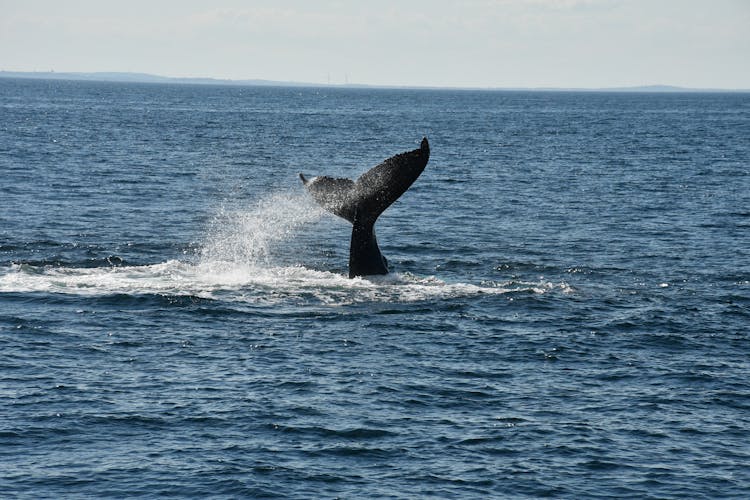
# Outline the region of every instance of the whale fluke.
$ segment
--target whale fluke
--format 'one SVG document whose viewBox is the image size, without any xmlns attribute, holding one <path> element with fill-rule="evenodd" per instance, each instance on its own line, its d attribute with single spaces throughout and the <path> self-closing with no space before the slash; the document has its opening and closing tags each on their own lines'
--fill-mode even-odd
<svg viewBox="0 0 750 500">
<path fill-rule="evenodd" d="M 427 138 L 423 138 L 418 149 L 392 156 L 363 174 L 355 182 L 349 179 L 321 176 L 308 179 L 301 173 L 300 178 L 313 199 L 326 210 L 349 221 L 353 225 L 350 248 L 349 269 L 349 277 L 383 274 L 388 274 L 387 261 L 380 252 L 375 235 L 374 226 L 379 216 L 408 189 L 424 170 L 429 159 L 429 146 Z"/>
</svg>

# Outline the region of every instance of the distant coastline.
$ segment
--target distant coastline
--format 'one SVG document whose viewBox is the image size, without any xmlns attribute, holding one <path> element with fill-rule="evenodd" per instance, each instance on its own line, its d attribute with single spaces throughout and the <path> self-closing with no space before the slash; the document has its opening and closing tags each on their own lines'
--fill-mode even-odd
<svg viewBox="0 0 750 500">
<path fill-rule="evenodd" d="M 378 89 L 414 89 L 437 90 L 479 90 L 502 91 L 544 91 L 613 92 L 673 93 L 688 92 L 731 92 L 748 93 L 750 89 L 732 89 L 694 88 L 665 85 L 651 85 L 624 87 L 590 88 L 524 87 L 456 87 L 396 85 L 340 84 L 330 84 L 252 79 L 234 80 L 203 77 L 171 77 L 142 73 L 120 72 L 22 72 L 1 70 L 0 78 L 34 79 L 132 83 L 151 83 L 197 85 L 252 86 L 281 87 L 351 88 Z"/>
</svg>

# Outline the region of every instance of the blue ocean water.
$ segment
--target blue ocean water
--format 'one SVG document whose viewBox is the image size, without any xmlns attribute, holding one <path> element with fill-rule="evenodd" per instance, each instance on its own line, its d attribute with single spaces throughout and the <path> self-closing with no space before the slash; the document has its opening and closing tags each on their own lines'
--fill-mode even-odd
<svg viewBox="0 0 750 500">
<path fill-rule="evenodd" d="M 750 95 L 737 93 L 582 93 L 195 86 L 0 79 L 0 495 L 5 498 L 149 497 L 406 498 L 562 497 L 687 498 L 748 497 L 750 489 Z M 416 148 L 424 135 L 430 139 L 432 157 L 422 177 L 378 220 L 378 239 L 394 273 L 369 280 L 346 278 L 350 227 L 312 205 L 296 174 L 354 177 L 392 154 Z"/>
</svg>

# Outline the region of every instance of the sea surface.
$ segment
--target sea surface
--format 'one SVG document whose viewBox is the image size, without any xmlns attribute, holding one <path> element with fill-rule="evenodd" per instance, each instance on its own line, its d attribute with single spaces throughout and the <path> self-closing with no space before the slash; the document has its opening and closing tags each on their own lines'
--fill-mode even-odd
<svg viewBox="0 0 750 500">
<path fill-rule="evenodd" d="M 750 494 L 750 93 L 602 93 L 235 87 L 0 79 L 0 498 L 539 498 L 747 498 Z M 378 240 L 394 272 L 386 277 L 347 279 L 350 225 L 313 205 L 296 174 L 355 177 L 389 156 L 416 148 L 424 135 L 431 141 L 431 159 L 420 179 L 378 220 Z"/>
</svg>

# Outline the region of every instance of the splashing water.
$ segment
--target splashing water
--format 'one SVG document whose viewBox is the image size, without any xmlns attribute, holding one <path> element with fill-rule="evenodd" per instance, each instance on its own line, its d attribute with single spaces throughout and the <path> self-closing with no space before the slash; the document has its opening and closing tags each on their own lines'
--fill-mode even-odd
<svg viewBox="0 0 750 500">
<path fill-rule="evenodd" d="M 305 251 L 304 238 L 305 227 L 310 227 L 325 214 L 302 193 L 278 192 L 261 199 L 250 209 L 221 209 L 211 222 L 196 262 L 172 260 L 151 265 L 87 268 L 44 266 L 17 264 L 0 270 L 0 292 L 46 292 L 85 295 L 132 294 L 186 295 L 237 302 L 259 303 L 315 303 L 329 305 L 343 305 L 367 302 L 407 302 L 525 291 L 543 294 L 559 288 L 566 294 L 565 284 L 560 286 L 549 283 L 501 283 L 477 285 L 462 283 L 450 284 L 434 277 L 418 277 L 408 273 L 374 277 L 350 279 L 341 274 L 309 269 L 298 263 Z M 286 262 L 281 253 L 292 254 L 293 263 Z"/>
<path fill-rule="evenodd" d="M 302 227 L 320 219 L 324 212 L 310 202 L 308 197 L 301 193 L 279 192 L 259 200 L 252 210 L 232 210 L 222 209 L 215 217 L 207 234 L 206 241 L 199 254 L 201 265 L 208 266 L 230 268 L 238 265 L 253 268 L 267 268 L 273 264 L 274 251 L 278 245 L 296 236 Z"/>
</svg>

